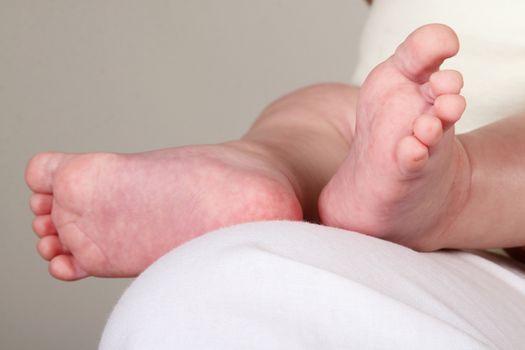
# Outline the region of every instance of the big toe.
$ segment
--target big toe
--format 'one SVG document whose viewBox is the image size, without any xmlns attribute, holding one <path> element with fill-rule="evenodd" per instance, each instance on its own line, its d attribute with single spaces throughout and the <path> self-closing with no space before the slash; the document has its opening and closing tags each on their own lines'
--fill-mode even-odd
<svg viewBox="0 0 525 350">
<path fill-rule="evenodd" d="M 66 155 L 62 153 L 40 153 L 36 155 L 29 161 L 25 174 L 25 178 L 28 185 L 32 191 L 42 193 L 52 193 L 52 185 L 55 172 L 63 161 Z"/>
<path fill-rule="evenodd" d="M 455 32 L 448 26 L 441 24 L 430 24 L 421 27 L 412 32 L 402 44 L 397 49 L 394 55 L 395 62 L 399 69 L 408 77 L 414 81 L 420 83 L 426 82 L 432 73 L 436 71 L 444 60 L 457 54 L 459 47 L 459 41 Z"/>
</svg>

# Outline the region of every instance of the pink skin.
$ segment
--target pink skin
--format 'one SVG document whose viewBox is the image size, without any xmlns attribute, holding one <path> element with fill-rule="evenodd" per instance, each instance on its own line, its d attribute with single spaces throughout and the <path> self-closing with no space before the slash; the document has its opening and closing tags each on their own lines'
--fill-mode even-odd
<svg viewBox="0 0 525 350">
<path fill-rule="evenodd" d="M 358 102 L 356 131 L 349 155 L 320 196 L 319 207 L 321 219 L 324 224 L 364 233 L 397 242 L 419 250 L 433 250 L 441 248 L 440 244 L 446 232 L 466 201 L 470 177 L 467 158 L 464 149 L 455 137 L 453 124 L 459 120 L 465 108 L 465 100 L 459 93 L 463 85 L 460 73 L 448 70 L 440 71 L 439 67 L 444 59 L 454 56 L 459 48 L 459 42 L 454 32 L 446 26 L 435 24 L 422 27 L 415 31 L 399 46 L 394 55 L 379 65 L 370 73 L 361 89 Z"/>
<path fill-rule="evenodd" d="M 192 238 L 217 228 L 247 221 L 278 219 L 300 220 L 302 216 L 300 206 L 286 177 L 276 171 L 263 155 L 245 145 L 233 143 L 221 145 L 170 149 L 131 155 L 113 154 L 90 154 L 78 155 L 59 153 L 43 153 L 36 156 L 29 163 L 26 174 L 27 183 L 34 193 L 29 203 L 35 215 L 33 229 L 40 238 L 37 249 L 41 256 L 49 262 L 50 275 L 62 280 L 75 280 L 89 276 L 115 277 L 135 276 L 166 252 Z"/>
<path fill-rule="evenodd" d="M 215 145 L 182 147 L 130 155 L 105 153 L 87 154 L 44 153 L 36 155 L 29 163 L 26 172 L 26 180 L 33 193 L 29 203 L 35 215 L 33 229 L 40 238 L 37 249 L 41 256 L 48 261 L 51 275 L 62 280 L 75 280 L 89 276 L 118 277 L 135 276 L 169 250 L 197 236 L 221 227 L 251 221 L 277 219 L 300 220 L 304 218 L 314 222 L 317 217 L 317 197 L 348 152 L 348 143 L 343 136 L 351 128 L 346 122 L 354 119 L 357 89 L 340 84 L 322 84 L 304 88 L 284 96 L 267 107 L 241 140 Z M 318 140 L 314 143 L 303 142 L 306 139 Z M 330 149 L 330 156 L 326 156 L 326 149 Z"/>
<path fill-rule="evenodd" d="M 453 125 L 461 116 L 465 103 L 459 92 L 462 86 L 461 74 L 453 71 L 436 71 L 443 60 L 458 51 L 457 37 L 448 27 L 432 25 L 417 30 L 400 47 L 392 57 L 374 70 L 363 86 L 358 104 L 355 139 L 351 140 L 355 121 L 355 88 L 327 84 L 300 90 L 272 104 L 262 115 L 242 140 L 214 146 L 195 146 L 128 155 L 107 153 L 87 154 L 42 153 L 32 159 L 27 168 L 26 181 L 34 193 L 29 203 L 36 216 L 32 227 L 39 237 L 38 252 L 48 261 L 51 275 L 61 280 L 75 280 L 89 276 L 135 276 L 166 252 L 195 237 L 217 228 L 250 221 L 277 219 L 301 220 L 304 212 L 311 221 L 317 216 L 317 195 L 340 166 L 338 171 L 323 191 L 318 203 L 321 220 L 328 225 L 342 227 L 396 241 L 422 250 L 439 249 L 444 232 L 463 204 L 468 183 L 465 154 L 454 136 Z M 349 137 L 353 147 L 348 155 Z"/>
</svg>

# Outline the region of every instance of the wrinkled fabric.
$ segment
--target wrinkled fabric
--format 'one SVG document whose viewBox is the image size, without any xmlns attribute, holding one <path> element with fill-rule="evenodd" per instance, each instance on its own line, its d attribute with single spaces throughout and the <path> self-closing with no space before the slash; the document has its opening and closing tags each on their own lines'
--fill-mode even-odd
<svg viewBox="0 0 525 350">
<path fill-rule="evenodd" d="M 100 349 L 350 349 L 523 349 L 523 331 L 525 327 L 525 269 L 505 257 L 485 253 L 450 251 L 422 253 L 382 240 L 348 231 L 306 223 L 281 221 L 245 224 L 219 230 L 200 237 L 172 251 L 148 268 L 126 291 L 112 313 L 103 335 Z"/>
</svg>

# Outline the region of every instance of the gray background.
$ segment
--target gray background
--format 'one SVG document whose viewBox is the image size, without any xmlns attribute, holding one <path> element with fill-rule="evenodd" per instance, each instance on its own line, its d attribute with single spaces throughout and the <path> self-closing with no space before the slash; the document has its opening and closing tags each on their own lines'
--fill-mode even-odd
<svg viewBox="0 0 525 350">
<path fill-rule="evenodd" d="M 47 275 L 47 266 L 35 252 L 36 237 L 31 232 L 31 217 L 27 202 L 29 195 L 23 180 L 24 167 L 31 155 L 39 151 L 54 150 L 77 152 L 104 150 L 108 151 L 131 152 L 195 143 L 211 143 L 239 137 L 265 105 L 286 92 L 308 84 L 326 81 L 348 81 L 355 63 L 355 53 L 360 30 L 367 13 L 367 6 L 363 0 L 248 0 L 143 1 L 71 0 L 41 1 L 0 0 L 0 219 L 2 230 L 0 237 L 0 349 L 94 349 L 113 305 L 130 280 L 89 279 L 73 283 L 58 282 Z"/>
</svg>

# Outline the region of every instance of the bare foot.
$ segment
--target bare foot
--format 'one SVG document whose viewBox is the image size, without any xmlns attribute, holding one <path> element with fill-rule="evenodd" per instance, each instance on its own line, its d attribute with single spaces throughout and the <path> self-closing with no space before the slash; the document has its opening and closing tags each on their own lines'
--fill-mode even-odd
<svg viewBox="0 0 525 350">
<path fill-rule="evenodd" d="M 32 226 L 40 238 L 37 251 L 49 262 L 50 275 L 63 280 L 75 280 L 88 276 L 116 277 L 135 276 L 166 252 L 192 238 L 214 229 L 234 224 L 265 219 L 285 219 L 298 220 L 302 218 L 301 207 L 287 178 L 277 171 L 263 152 L 244 142 L 221 145 L 179 148 L 136 154 L 84 154 L 44 153 L 36 155 L 29 163 L 26 173 L 26 181 L 34 193 L 30 202 L 35 218 Z"/>
<path fill-rule="evenodd" d="M 466 199 L 470 178 L 466 154 L 454 134 L 453 124 L 458 121 L 465 108 L 465 100 L 459 93 L 463 85 L 462 76 L 457 71 L 438 71 L 444 59 L 454 56 L 460 47 L 454 31 L 444 25 L 432 24 L 420 28 L 414 32 L 399 46 L 394 55 L 375 68 L 366 79 L 359 96 L 355 137 L 348 157 L 321 194 L 319 204 L 321 220 L 325 224 L 344 228 L 390 240 L 420 250 L 435 250 L 443 247 L 447 229 L 461 209 Z"/>
</svg>

